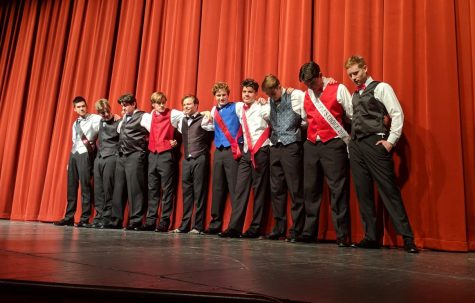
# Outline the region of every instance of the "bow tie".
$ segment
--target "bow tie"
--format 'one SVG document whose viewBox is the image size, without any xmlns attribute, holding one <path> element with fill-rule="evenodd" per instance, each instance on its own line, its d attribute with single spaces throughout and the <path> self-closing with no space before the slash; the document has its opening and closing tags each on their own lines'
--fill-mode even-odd
<svg viewBox="0 0 475 303">
<path fill-rule="evenodd" d="M 360 84 L 362 85 L 357 86 L 356 91 L 357 92 L 362 91 L 360 90 L 365 90 L 366 86 L 365 84 Z"/>
</svg>

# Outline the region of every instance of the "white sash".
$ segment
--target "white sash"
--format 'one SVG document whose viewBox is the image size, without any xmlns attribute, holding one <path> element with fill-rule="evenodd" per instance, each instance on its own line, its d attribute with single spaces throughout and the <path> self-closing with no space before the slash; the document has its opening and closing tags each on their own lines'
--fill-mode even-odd
<svg viewBox="0 0 475 303">
<path fill-rule="evenodd" d="M 349 143 L 350 137 L 349 135 L 343 127 L 323 104 L 321 101 L 316 98 L 314 93 L 312 89 L 308 89 L 308 93 L 311 100 L 314 105 L 318 111 L 342 140 L 347 144 Z"/>
</svg>

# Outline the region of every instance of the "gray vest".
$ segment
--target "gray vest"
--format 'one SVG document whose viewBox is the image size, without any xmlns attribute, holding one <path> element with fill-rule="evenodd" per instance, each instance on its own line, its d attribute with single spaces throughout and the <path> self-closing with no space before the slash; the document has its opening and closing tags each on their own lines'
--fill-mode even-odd
<svg viewBox="0 0 475 303">
<path fill-rule="evenodd" d="M 190 126 L 188 126 L 188 118 L 184 116 L 182 123 L 182 128 L 181 130 L 183 139 L 184 149 L 184 158 L 188 159 L 189 157 L 196 158 L 205 153 L 209 153 L 210 138 L 212 133 L 205 130 L 201 127 L 201 124 L 203 117 L 200 113 L 192 121 Z"/>
<path fill-rule="evenodd" d="M 353 110 L 353 114 L 351 136 L 352 139 L 357 139 L 365 137 L 372 134 L 383 133 L 387 134 L 387 131 L 384 125 L 384 116 L 388 113 L 384 105 L 374 97 L 374 91 L 376 87 L 380 82 L 376 81 L 372 81 L 366 88 L 361 95 L 357 92 L 353 94 L 352 100 Z"/>
<path fill-rule="evenodd" d="M 105 158 L 116 154 L 118 149 L 119 135 L 117 131 L 119 121 L 114 121 L 113 118 L 109 121 L 102 120 L 99 128 L 98 141 L 98 156 Z"/>
<path fill-rule="evenodd" d="M 270 105 L 270 121 L 272 128 L 270 139 L 271 143 L 275 146 L 280 141 L 284 146 L 301 140 L 301 123 L 302 121 L 301 116 L 292 109 L 291 96 L 290 94 L 284 93 L 281 97 L 280 105 L 277 106 L 275 102 L 271 98 Z"/>
<path fill-rule="evenodd" d="M 134 113 L 128 122 L 126 117 L 123 118 L 124 120 L 121 127 L 119 139 L 119 153 L 127 155 L 137 151 L 147 152 L 147 141 L 148 133 L 147 129 L 140 124 L 144 111 L 138 111 Z"/>
</svg>

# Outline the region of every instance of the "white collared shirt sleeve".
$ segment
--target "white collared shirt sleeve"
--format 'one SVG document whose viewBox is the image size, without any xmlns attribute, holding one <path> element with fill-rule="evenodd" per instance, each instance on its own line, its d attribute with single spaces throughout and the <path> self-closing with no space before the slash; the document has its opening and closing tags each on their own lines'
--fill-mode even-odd
<svg viewBox="0 0 475 303">
<path fill-rule="evenodd" d="M 152 120 L 152 117 L 153 111 L 150 113 L 144 113 L 142 116 L 140 124 L 142 127 L 146 128 L 148 132 L 150 132 Z M 124 118 L 125 119 L 126 119 L 125 115 Z"/>
<path fill-rule="evenodd" d="M 374 97 L 379 101 L 384 104 L 389 115 L 391 119 L 391 125 L 387 141 L 394 145 L 398 141 L 401 136 L 403 127 L 404 117 L 403 111 L 401 106 L 394 91 L 390 85 L 381 81 L 376 87 L 374 91 Z"/>
<path fill-rule="evenodd" d="M 341 104 L 345 112 L 347 117 L 350 119 L 352 119 L 353 114 L 352 99 L 351 95 L 347 88 L 343 84 L 339 84 L 337 92 L 337 102 Z"/>
<path fill-rule="evenodd" d="M 178 128 L 180 123 L 182 120 L 184 116 L 183 112 L 178 110 L 172 109 L 170 115 L 170 121 L 172 125 L 174 128 Z"/>
<path fill-rule="evenodd" d="M 209 131 L 214 131 L 214 124 L 213 119 L 214 113 L 216 109 L 216 106 L 214 106 L 211 111 L 209 119 L 206 115 L 205 115 L 202 120 L 201 126 L 204 130 Z"/>
<path fill-rule="evenodd" d="M 302 120 L 302 125 L 300 126 L 306 127 L 307 123 L 307 117 L 306 113 L 304 109 L 304 100 L 305 94 L 303 91 L 295 89 L 291 94 L 291 98 L 292 108 L 295 112 L 301 116 Z"/>
</svg>

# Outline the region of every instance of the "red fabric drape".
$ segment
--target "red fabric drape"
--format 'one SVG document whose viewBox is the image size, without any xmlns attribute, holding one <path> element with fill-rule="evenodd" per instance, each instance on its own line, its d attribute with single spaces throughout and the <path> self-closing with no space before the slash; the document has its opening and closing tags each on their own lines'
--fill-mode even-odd
<svg viewBox="0 0 475 303">
<path fill-rule="evenodd" d="M 429 248 L 458 251 L 475 250 L 475 127 L 474 123 L 475 5 L 470 1 L 454 0 L 390 1 L 386 0 L 334 1 L 247 0 L 133 1 L 45 1 L 23 0 L 0 3 L 0 219 L 53 221 L 62 217 L 66 202 L 66 166 L 71 145 L 71 125 L 75 118 L 71 102 L 74 96 L 83 94 L 92 113 L 95 100 L 104 97 L 111 101 L 114 112 L 119 113 L 118 97 L 126 92 L 136 93 L 140 109 L 150 111 L 150 94 L 158 90 L 166 93 L 170 107 L 181 108 L 181 96 L 194 92 L 200 100 L 200 110 L 209 110 L 214 103 L 211 88 L 216 81 L 227 81 L 231 87 L 231 100 L 240 99 L 240 81 L 249 76 L 260 82 L 267 73 L 277 74 L 283 85 L 304 89 L 298 81 L 298 70 L 303 63 L 312 59 L 319 63 L 324 73 L 353 88 L 343 67 L 344 60 L 353 53 L 366 56 L 372 77 L 390 83 L 398 95 L 406 115 L 404 133 L 394 155 L 398 180 L 418 245 Z M 321 214 L 320 238 L 334 239 L 328 207 L 328 192 L 325 188 L 326 195 Z M 354 189 L 351 187 L 352 238 L 357 241 L 363 234 Z M 378 205 L 386 244 L 400 244 L 383 209 Z M 179 186 L 175 214 L 175 227 L 181 219 L 181 190 Z M 267 230 L 273 223 L 269 206 Z"/>
</svg>

